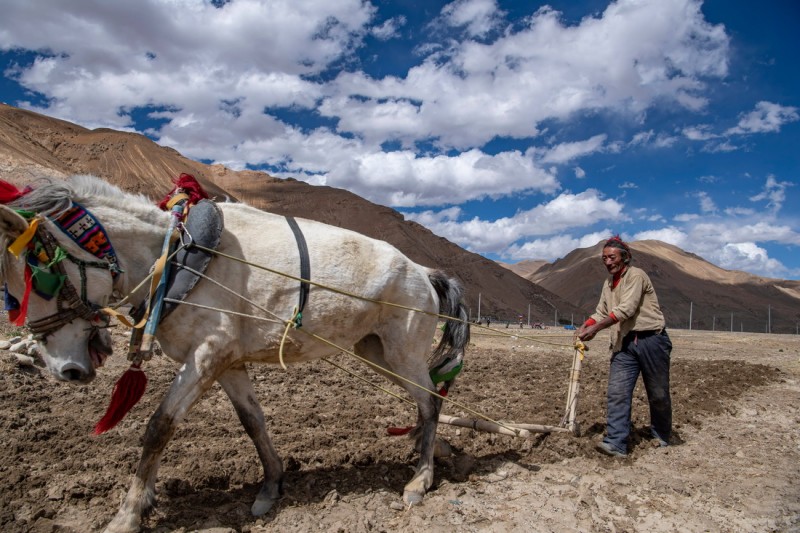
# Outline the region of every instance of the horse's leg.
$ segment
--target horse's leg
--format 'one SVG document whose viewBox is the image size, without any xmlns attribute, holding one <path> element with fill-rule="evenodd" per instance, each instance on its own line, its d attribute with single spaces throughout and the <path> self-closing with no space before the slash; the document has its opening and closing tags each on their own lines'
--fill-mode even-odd
<svg viewBox="0 0 800 533">
<path fill-rule="evenodd" d="M 391 380 L 400 385 L 415 399 L 418 408 L 417 443 L 416 447 L 420 454 L 414 477 L 404 487 L 403 500 L 410 505 L 419 503 L 433 483 L 434 467 L 434 454 L 439 411 L 441 406 L 441 400 L 429 393 L 436 390 L 430 379 L 424 354 L 428 347 L 427 342 L 409 342 L 409 337 L 395 338 L 396 333 L 391 333 L 380 338 L 376 335 L 368 335 L 355 344 L 355 352 L 382 367 L 386 368 L 423 387 L 413 385 L 388 375 Z"/>
<path fill-rule="evenodd" d="M 260 516 L 267 513 L 280 496 L 283 473 L 282 463 L 272 444 L 266 429 L 264 415 L 245 367 L 241 365 L 227 370 L 217 378 L 230 399 L 243 426 L 255 445 L 264 470 L 264 482 L 251 509 L 253 516 Z"/>
<path fill-rule="evenodd" d="M 214 381 L 213 376 L 200 375 L 194 365 L 184 364 L 174 379 L 159 407 L 149 420 L 144 436 L 141 459 L 132 483 L 125 498 L 113 520 L 106 528 L 106 533 L 124 533 L 140 531 L 142 514 L 151 507 L 155 498 L 154 486 L 159 465 L 165 448 L 177 426 L 194 404 L 208 389 Z"/>
<path fill-rule="evenodd" d="M 403 500 L 410 505 L 420 502 L 433 483 L 434 469 L 434 456 L 436 440 L 436 434 L 441 401 L 428 393 L 435 390 L 426 370 L 424 374 L 417 374 L 414 378 L 411 374 L 405 376 L 416 383 L 428 387 L 426 391 L 414 386 L 406 384 L 404 387 L 417 403 L 418 413 L 417 441 L 416 446 L 420 454 L 413 478 L 408 482 L 404 488 Z"/>
</svg>

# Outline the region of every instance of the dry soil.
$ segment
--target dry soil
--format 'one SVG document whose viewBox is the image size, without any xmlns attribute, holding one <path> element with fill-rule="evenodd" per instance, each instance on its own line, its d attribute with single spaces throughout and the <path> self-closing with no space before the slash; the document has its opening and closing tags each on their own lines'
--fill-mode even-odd
<svg viewBox="0 0 800 533">
<path fill-rule="evenodd" d="M 582 436 L 556 433 L 524 439 L 441 425 L 438 433 L 453 446 L 454 456 L 438 460 L 434 486 L 421 505 L 406 509 L 400 501 L 403 488 L 417 459 L 408 438 L 388 436 L 386 428 L 408 426 L 416 417 L 409 405 L 374 389 L 321 361 L 283 369 L 272 367 L 251 368 L 275 444 L 286 466 L 284 498 L 266 515 L 256 519 L 248 513 L 261 481 L 260 463 L 223 392 L 217 386 L 194 408 L 169 445 L 159 473 L 157 506 L 144 522 L 144 531 L 159 532 L 453 531 L 542 532 L 677 532 L 800 531 L 800 336 L 687 331 L 671 331 L 674 345 L 672 371 L 675 435 L 671 447 L 655 449 L 645 437 L 649 417 L 641 384 L 637 387 L 634 410 L 634 438 L 628 459 L 598 455 L 593 446 L 604 430 L 608 357 L 602 339 L 593 341 L 583 363 L 578 413 Z M 100 437 L 90 435 L 94 424 L 102 416 L 114 382 L 125 369 L 123 331 L 116 333 L 117 351 L 89 387 L 56 383 L 41 366 L 21 366 L 13 353 L 0 351 L 0 530 L 7 532 L 97 532 L 113 517 L 139 459 L 141 434 L 177 368 L 163 356 L 146 364 L 150 382 L 145 397 L 117 428 Z M 558 425 L 564 414 L 569 370 L 573 352 L 569 335 L 547 336 L 561 331 L 474 330 L 465 368 L 451 392 L 452 398 L 496 419 Z M 386 382 L 342 354 L 333 359 L 378 383 Z M 458 406 L 445 405 L 445 414 L 465 415 Z"/>
</svg>

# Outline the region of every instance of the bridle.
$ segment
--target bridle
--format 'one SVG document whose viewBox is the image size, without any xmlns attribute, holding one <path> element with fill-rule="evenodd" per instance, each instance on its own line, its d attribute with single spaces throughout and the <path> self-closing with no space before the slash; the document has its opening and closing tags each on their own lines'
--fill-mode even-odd
<svg viewBox="0 0 800 533">
<path fill-rule="evenodd" d="M 56 296 L 57 309 L 56 313 L 40 319 L 28 322 L 28 326 L 36 340 L 46 344 L 47 337 L 59 329 L 77 319 L 83 319 L 90 323 L 92 331 L 90 338 L 96 335 L 98 329 L 108 327 L 111 316 L 101 310 L 103 307 L 89 301 L 87 295 L 87 285 L 86 268 L 96 268 L 108 270 L 114 279 L 119 271 L 117 265 L 104 261 L 86 261 L 64 251 L 66 258 L 78 266 L 81 279 L 80 296 L 65 270 L 61 261 L 56 262 L 50 267 L 55 273 L 63 276 L 64 282 Z M 36 229 L 36 235 L 48 257 L 56 257 L 56 251 L 59 246 L 58 242 L 49 230 L 45 228 L 44 224 L 40 224 Z"/>
</svg>

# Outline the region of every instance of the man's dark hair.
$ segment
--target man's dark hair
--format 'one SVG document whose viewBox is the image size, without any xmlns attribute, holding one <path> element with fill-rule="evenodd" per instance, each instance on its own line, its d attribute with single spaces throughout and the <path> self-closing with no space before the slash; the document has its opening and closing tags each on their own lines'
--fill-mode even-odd
<svg viewBox="0 0 800 533">
<path fill-rule="evenodd" d="M 630 249 L 627 243 L 622 240 L 619 235 L 615 235 L 606 241 L 603 247 L 605 248 L 610 247 L 618 249 L 622 252 L 623 260 L 624 264 L 629 264 L 631 260 L 632 256 Z"/>
</svg>

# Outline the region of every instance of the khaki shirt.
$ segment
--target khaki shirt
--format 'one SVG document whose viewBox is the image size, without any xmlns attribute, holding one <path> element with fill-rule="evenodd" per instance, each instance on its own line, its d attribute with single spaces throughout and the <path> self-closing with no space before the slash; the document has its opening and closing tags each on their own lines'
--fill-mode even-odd
<svg viewBox="0 0 800 533">
<path fill-rule="evenodd" d="M 665 327 L 665 321 L 659 305 L 655 291 L 647 274 L 640 268 L 628 266 L 624 272 L 616 288 L 613 288 L 613 277 L 609 277 L 604 283 L 600 299 L 595 313 L 590 317 L 598 322 L 612 314 L 618 319 L 617 323 L 610 327 L 610 349 L 614 352 L 621 350 L 623 338 L 631 331 L 643 331 L 660 330 Z"/>
</svg>

